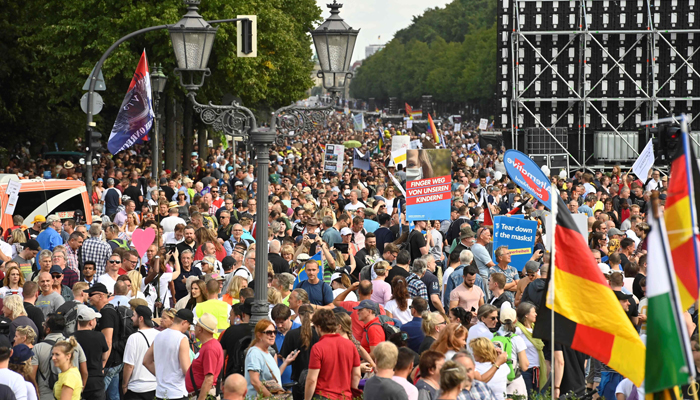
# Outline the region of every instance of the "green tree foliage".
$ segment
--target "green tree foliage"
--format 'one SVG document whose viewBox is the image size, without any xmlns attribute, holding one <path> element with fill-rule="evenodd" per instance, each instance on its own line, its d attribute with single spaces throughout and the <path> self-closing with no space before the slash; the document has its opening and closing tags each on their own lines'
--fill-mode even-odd
<svg viewBox="0 0 700 400">
<path fill-rule="evenodd" d="M 83 93 L 82 86 L 101 55 L 111 44 L 126 34 L 150 26 L 176 23 L 187 10 L 181 0 L 106 1 L 102 0 L 27 0 L 5 4 L 6 10 L 0 18 L 0 32 L 5 39 L 0 45 L 3 56 L 0 62 L 0 132 L 13 139 L 18 133 L 27 137 L 65 143 L 84 134 L 85 114 L 80 110 L 79 100 Z M 240 98 L 247 106 L 267 108 L 284 105 L 303 97 L 306 90 L 312 86 L 311 39 L 307 32 L 321 22 L 321 11 L 313 0 L 270 0 L 262 2 L 251 0 L 203 0 L 199 11 L 206 20 L 235 18 L 239 15 L 252 14 L 258 16 L 258 58 L 236 58 L 236 23 L 220 24 L 208 67 L 213 71 L 197 94 L 198 101 L 220 103 L 223 95 L 229 93 Z M 174 72 L 175 59 L 167 29 L 145 34 L 123 43 L 107 60 L 102 68 L 108 91 L 100 92 L 105 102 L 104 110 L 95 118 L 101 131 L 108 135 L 143 50 L 146 50 L 150 65 L 160 62 L 169 78 L 165 94 L 184 100 L 184 93 Z"/>
<path fill-rule="evenodd" d="M 431 94 L 436 101 L 448 103 L 471 102 L 486 103 L 492 99 L 496 86 L 497 28 L 496 24 L 497 0 L 454 0 L 443 8 L 427 9 L 423 15 L 414 17 L 411 25 L 397 33 L 384 49 L 365 60 L 350 85 L 351 96 L 364 99 L 373 98 L 385 101 L 390 97 L 397 97 L 402 101 L 418 103 L 422 95 Z"/>
</svg>

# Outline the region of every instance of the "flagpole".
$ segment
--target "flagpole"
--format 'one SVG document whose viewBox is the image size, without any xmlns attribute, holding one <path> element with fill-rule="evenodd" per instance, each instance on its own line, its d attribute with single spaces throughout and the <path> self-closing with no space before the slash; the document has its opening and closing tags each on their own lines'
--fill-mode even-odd
<svg viewBox="0 0 700 400">
<path fill-rule="evenodd" d="M 554 399 L 555 384 L 554 379 L 555 375 L 554 371 L 555 363 L 555 344 L 555 309 L 554 305 L 555 287 L 555 263 L 556 221 L 558 209 L 558 196 L 555 185 L 551 185 L 550 192 L 551 190 L 552 208 L 551 207 L 552 214 L 551 223 L 548 229 L 550 235 L 551 233 L 551 242 L 550 261 L 548 273 L 549 275 L 549 286 L 547 291 L 548 295 L 547 303 L 551 303 L 551 326 L 550 339 L 551 361 L 550 375 L 551 389 L 551 397 Z"/>
</svg>

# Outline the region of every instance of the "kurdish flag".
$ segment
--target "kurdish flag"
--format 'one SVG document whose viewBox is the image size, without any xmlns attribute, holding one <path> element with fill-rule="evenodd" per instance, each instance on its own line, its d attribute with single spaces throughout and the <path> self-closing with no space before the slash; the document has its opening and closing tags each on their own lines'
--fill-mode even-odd
<svg viewBox="0 0 700 400">
<path fill-rule="evenodd" d="M 698 234 L 698 216 L 697 212 L 700 207 L 695 186 L 700 185 L 700 175 L 694 154 L 690 145 L 688 134 L 682 133 L 682 143 L 672 161 L 667 200 L 665 206 L 665 227 L 668 232 L 668 239 L 681 301 L 682 309 L 687 310 L 698 298 L 700 291 L 699 279 L 700 275 L 700 240 Z"/>
<path fill-rule="evenodd" d="M 429 130 L 434 138 L 434 142 L 437 144 L 441 143 L 440 142 L 440 138 L 430 113 L 428 113 Z"/>
<path fill-rule="evenodd" d="M 645 367 L 645 346 L 594 259 L 584 239 L 579 232 L 573 219 L 560 198 L 558 208 L 562 210 L 554 215 L 556 226 L 554 230 L 555 239 L 554 271 L 548 275 L 544 293 L 541 301 L 533 334 L 537 338 L 550 340 L 552 326 L 551 309 L 555 312 L 554 330 L 555 334 L 555 341 L 592 357 L 606 364 L 639 386 L 644 379 Z M 554 293 L 549 293 L 553 275 Z"/>
<path fill-rule="evenodd" d="M 319 264 L 319 269 L 318 276 L 319 280 L 323 281 L 322 255 L 321 251 L 320 251 L 310 258 L 310 261 L 315 261 Z M 308 280 L 305 268 L 305 264 L 300 270 L 294 282 L 293 289 L 297 288 L 299 284 L 303 281 Z"/>
<path fill-rule="evenodd" d="M 648 395 L 688 383 L 690 378 L 695 376 L 695 369 L 688 335 L 683 318 L 683 310 L 677 284 L 672 256 L 663 216 L 655 205 L 654 211 L 650 210 L 648 219 L 651 229 L 648 240 L 648 260 L 647 285 L 648 308 L 647 313 L 647 342 L 646 357 L 649 361 L 646 365 L 645 391 Z M 655 191 L 653 202 L 658 203 L 658 195 Z"/>
</svg>

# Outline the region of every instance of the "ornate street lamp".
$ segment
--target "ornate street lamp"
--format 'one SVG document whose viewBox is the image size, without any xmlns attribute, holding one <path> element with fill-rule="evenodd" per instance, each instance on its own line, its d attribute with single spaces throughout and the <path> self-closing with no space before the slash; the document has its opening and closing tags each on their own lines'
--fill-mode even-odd
<svg viewBox="0 0 700 400">
<path fill-rule="evenodd" d="M 323 87 L 335 95 L 344 90 L 346 79 L 352 77 L 350 67 L 352 55 L 359 30 L 353 30 L 339 15 L 339 9 L 343 6 L 334 0 L 332 4 L 327 5 L 331 10 L 331 16 L 316 29 L 311 32 L 321 69 L 318 73 L 318 77 L 323 79 Z"/>
<path fill-rule="evenodd" d="M 201 0 L 183 0 L 188 8 L 187 12 L 179 22 L 168 27 L 178 67 L 174 72 L 180 76 L 180 83 L 188 91 L 196 90 L 203 85 L 205 77 L 211 74 L 207 66 L 218 28 L 210 25 L 198 12 L 198 6 Z M 183 72 L 189 74 L 189 78 L 186 82 L 183 77 Z M 201 79 L 195 83 L 195 76 L 201 73 Z"/>
<path fill-rule="evenodd" d="M 153 71 L 150 75 L 151 91 L 155 94 L 153 108 L 154 106 L 155 121 L 155 125 L 151 135 L 152 171 L 152 178 L 157 180 L 159 178 L 158 174 L 160 163 L 159 131 L 160 119 L 159 105 L 161 96 L 165 88 L 167 81 L 167 76 L 163 73 L 161 64 L 158 67 L 153 69 Z"/>
</svg>

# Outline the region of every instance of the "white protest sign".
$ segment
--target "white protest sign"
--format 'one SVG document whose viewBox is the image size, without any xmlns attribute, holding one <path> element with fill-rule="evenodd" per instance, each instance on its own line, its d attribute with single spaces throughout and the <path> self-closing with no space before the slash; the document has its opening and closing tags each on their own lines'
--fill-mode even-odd
<svg viewBox="0 0 700 400">
<path fill-rule="evenodd" d="M 413 120 L 409 119 L 407 119 L 405 125 L 406 129 L 410 129 L 412 128 Z"/>
<path fill-rule="evenodd" d="M 461 123 L 456 123 L 454 126 L 454 131 L 457 132 L 461 131 Z"/>
<path fill-rule="evenodd" d="M 328 171 L 332 172 L 341 173 L 343 169 L 344 150 L 344 146 L 340 145 L 328 144 L 324 155 L 324 171 Z"/>
<path fill-rule="evenodd" d="M 389 173 L 388 173 L 394 184 L 402 194 L 405 198 L 406 194 L 406 193 L 399 181 L 395 178 L 393 174 Z"/>
<path fill-rule="evenodd" d="M 407 135 L 396 135 L 392 137 L 392 145 L 391 152 L 403 149 L 405 150 L 410 148 L 410 137 Z"/>
<path fill-rule="evenodd" d="M 416 150 L 421 149 L 422 149 L 422 142 L 418 139 L 414 140 L 413 139 L 410 143 L 410 149 Z"/>
<path fill-rule="evenodd" d="M 479 129 L 481 130 L 485 130 L 487 127 L 488 123 L 488 119 L 482 118 L 480 120 Z"/>
<path fill-rule="evenodd" d="M 402 165 L 405 169 L 406 165 L 406 149 L 400 149 L 395 151 L 391 150 L 391 154 L 392 162 L 393 160 L 395 166 Z"/>
<path fill-rule="evenodd" d="M 18 196 L 20 191 L 21 185 L 21 181 L 17 180 L 9 180 L 6 190 L 6 194 L 9 196 L 5 211 L 5 214 L 12 215 L 15 209 L 18 200 Z"/>
<path fill-rule="evenodd" d="M 644 149 L 640 154 L 638 158 L 635 162 L 632 168 L 633 172 L 640 180 L 644 181 L 647 179 L 649 170 L 651 169 L 654 163 L 654 159 L 653 144 L 651 138 Z"/>
</svg>

